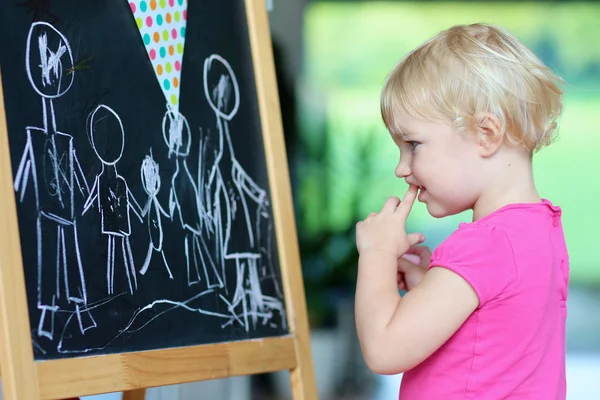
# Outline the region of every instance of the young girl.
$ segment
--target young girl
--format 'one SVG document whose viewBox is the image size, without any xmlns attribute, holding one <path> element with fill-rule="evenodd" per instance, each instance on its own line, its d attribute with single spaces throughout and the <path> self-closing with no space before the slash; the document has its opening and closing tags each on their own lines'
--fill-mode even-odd
<svg viewBox="0 0 600 400">
<path fill-rule="evenodd" d="M 357 225 L 357 247 L 360 254 L 355 308 L 357 329 L 365 362 L 376 374 L 403 374 L 400 399 L 566 399 L 565 328 L 569 262 L 561 221 L 561 209 L 540 196 L 535 188 L 532 169 L 532 153 L 551 143 L 561 109 L 561 81 L 536 56 L 508 32 L 497 27 L 477 24 L 454 27 L 437 35 L 399 61 L 386 80 L 381 97 L 382 118 L 401 154 L 395 173 L 410 185 L 402 201 L 394 197 L 388 199 L 379 213 L 373 213 Z M 417 245 L 425 239 L 420 233 L 405 233 L 405 223 L 416 197 L 436 219 L 473 209 L 473 222 L 463 224 L 432 253 Z M 406 254 L 419 255 L 420 263 L 408 261 Z M 397 285 L 409 291 L 401 298 Z"/>
</svg>

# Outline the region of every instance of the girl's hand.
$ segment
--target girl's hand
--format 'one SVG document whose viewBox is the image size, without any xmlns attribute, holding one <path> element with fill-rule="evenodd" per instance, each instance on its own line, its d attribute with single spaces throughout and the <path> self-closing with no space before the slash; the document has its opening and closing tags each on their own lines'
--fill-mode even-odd
<svg viewBox="0 0 600 400">
<path fill-rule="evenodd" d="M 417 194 L 417 187 L 411 184 L 408 190 L 402 201 L 395 197 L 390 197 L 384 204 L 382 210 L 378 213 L 372 213 L 363 221 L 357 223 L 356 230 L 356 239 L 358 252 L 362 254 L 375 251 L 393 253 L 398 259 L 413 246 L 425 240 L 422 234 L 416 233 L 407 234 L 405 228 L 406 221 L 413 205 Z"/>
<path fill-rule="evenodd" d="M 431 251 L 425 246 L 412 246 L 403 257 L 399 258 L 397 263 L 398 269 L 397 281 L 399 290 L 409 291 L 419 284 L 427 271 L 431 258 Z"/>
<path fill-rule="evenodd" d="M 432 253 L 430 249 L 426 246 L 415 245 L 409 248 L 405 255 L 412 255 L 416 256 L 420 261 L 416 262 L 410 259 L 408 260 L 426 269 L 429 267 L 431 260 Z"/>
</svg>

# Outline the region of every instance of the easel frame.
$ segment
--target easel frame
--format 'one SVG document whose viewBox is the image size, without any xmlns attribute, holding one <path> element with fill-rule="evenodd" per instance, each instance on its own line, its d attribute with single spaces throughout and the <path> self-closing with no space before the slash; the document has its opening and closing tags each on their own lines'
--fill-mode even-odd
<svg viewBox="0 0 600 400">
<path fill-rule="evenodd" d="M 0 199 L 0 242 L 0 359 L 5 400 L 49 400 L 120 391 L 124 392 L 124 399 L 139 400 L 144 399 L 144 388 L 290 369 L 292 393 L 295 400 L 316 399 L 317 395 L 310 345 L 310 336 L 290 186 L 267 11 L 264 0 L 245 0 L 249 34 L 271 195 L 290 334 L 282 337 L 159 350 L 45 361 L 34 361 L 27 304 L 21 247 L 14 191 L 3 91 L 0 80 L 0 192 L 4 194 Z"/>
</svg>

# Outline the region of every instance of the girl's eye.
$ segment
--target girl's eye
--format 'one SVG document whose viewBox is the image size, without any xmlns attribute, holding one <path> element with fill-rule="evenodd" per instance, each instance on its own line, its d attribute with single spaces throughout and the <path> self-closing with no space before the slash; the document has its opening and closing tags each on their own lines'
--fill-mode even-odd
<svg viewBox="0 0 600 400">
<path fill-rule="evenodd" d="M 409 141 L 408 143 L 410 147 L 411 152 L 415 150 L 416 149 L 418 145 L 422 144 L 421 143 L 416 141 Z"/>
</svg>

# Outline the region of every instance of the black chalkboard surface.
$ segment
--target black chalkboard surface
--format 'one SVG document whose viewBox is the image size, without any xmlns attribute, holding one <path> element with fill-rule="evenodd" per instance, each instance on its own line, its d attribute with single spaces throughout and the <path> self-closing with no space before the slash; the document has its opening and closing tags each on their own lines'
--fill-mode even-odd
<svg viewBox="0 0 600 400">
<path fill-rule="evenodd" d="M 0 64 L 29 312 L 35 358 L 40 360 L 156 349 L 286 335 L 288 331 L 261 128 L 244 0 L 60 0 L 12 0 L 0 2 Z"/>
</svg>

